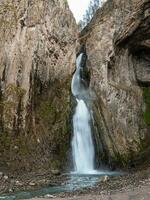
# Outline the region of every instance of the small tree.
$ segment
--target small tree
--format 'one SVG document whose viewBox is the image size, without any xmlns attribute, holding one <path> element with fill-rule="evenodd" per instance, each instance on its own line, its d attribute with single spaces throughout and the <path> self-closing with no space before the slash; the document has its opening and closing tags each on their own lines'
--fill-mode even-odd
<svg viewBox="0 0 150 200">
<path fill-rule="evenodd" d="M 82 29 L 90 22 L 97 9 L 99 8 L 100 4 L 101 1 L 99 0 L 91 0 L 88 8 L 85 12 L 85 15 L 83 15 L 83 19 L 81 21 L 80 19 L 79 25 L 81 28 Z"/>
</svg>

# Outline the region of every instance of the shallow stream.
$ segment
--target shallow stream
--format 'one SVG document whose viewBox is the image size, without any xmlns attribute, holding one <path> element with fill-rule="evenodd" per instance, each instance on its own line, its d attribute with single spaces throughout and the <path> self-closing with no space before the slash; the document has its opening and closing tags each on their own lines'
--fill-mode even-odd
<svg viewBox="0 0 150 200">
<path fill-rule="evenodd" d="M 67 175 L 69 179 L 68 180 L 66 183 L 62 183 L 61 185 L 55 186 L 45 187 L 30 191 L 22 191 L 6 195 L 2 195 L 0 196 L 0 200 L 13 200 L 28 199 L 36 197 L 43 197 L 49 194 L 54 194 L 64 192 L 69 192 L 85 188 L 92 187 L 93 187 L 99 182 L 101 178 L 107 175 L 108 176 L 117 176 L 122 174 L 118 172 L 109 172 L 105 171 L 103 172 L 93 171 L 93 173 L 89 174 L 78 174 L 72 173 L 69 175 Z"/>
</svg>

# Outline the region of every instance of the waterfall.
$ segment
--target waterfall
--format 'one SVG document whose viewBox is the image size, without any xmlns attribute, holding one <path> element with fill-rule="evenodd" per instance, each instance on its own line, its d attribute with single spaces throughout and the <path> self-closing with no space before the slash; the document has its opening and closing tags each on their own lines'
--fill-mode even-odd
<svg viewBox="0 0 150 200">
<path fill-rule="evenodd" d="M 83 76 L 81 79 L 81 70 L 83 70 L 81 65 L 84 54 L 82 53 L 77 57 L 76 64 L 76 71 L 72 79 L 71 90 L 72 88 L 72 93 L 76 99 L 77 104 L 75 110 L 75 112 L 73 118 L 73 130 L 72 147 L 72 151 L 74 167 L 75 173 L 86 174 L 92 173 L 94 170 L 94 156 L 95 158 L 94 151 L 94 147 L 92 139 L 91 126 L 90 127 L 91 116 L 89 108 L 88 108 L 85 96 L 88 92 L 87 93 L 87 88 L 85 88 L 84 83 Z"/>
</svg>

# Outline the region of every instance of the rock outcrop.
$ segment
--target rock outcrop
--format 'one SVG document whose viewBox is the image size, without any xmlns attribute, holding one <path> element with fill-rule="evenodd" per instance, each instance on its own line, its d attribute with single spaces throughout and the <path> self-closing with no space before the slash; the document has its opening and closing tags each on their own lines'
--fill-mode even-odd
<svg viewBox="0 0 150 200">
<path fill-rule="evenodd" d="M 1 0 L 0 5 L 0 166 L 14 170 L 24 170 L 28 171 L 45 169 L 58 170 L 64 161 L 65 155 L 69 148 L 70 138 L 69 124 L 70 104 L 70 89 L 71 79 L 75 57 L 76 36 L 77 28 L 73 17 L 65 0 Z M 87 67 L 90 72 L 91 79 L 90 83 L 93 111 L 94 139 L 97 156 L 97 164 L 100 165 L 101 161 L 111 165 L 133 165 L 142 159 L 146 159 L 150 151 L 149 147 L 150 143 L 150 53 L 150 0 L 108 0 L 96 13 L 92 20 L 81 33 L 79 37 L 80 44 L 85 44 L 88 58 L 87 61 Z M 89 73 L 86 74 L 89 84 Z"/>
<path fill-rule="evenodd" d="M 57 169 L 63 161 L 69 144 L 68 117 L 70 110 L 70 82 L 72 74 L 75 51 L 75 36 L 77 28 L 75 21 L 66 1 L 60 0 L 10 0 L 2 0 L 0 3 L 0 165 L 12 169 L 24 170 Z"/>
<path fill-rule="evenodd" d="M 88 26 L 81 32 L 79 40 L 81 44 L 86 44 L 88 60 L 87 65 L 90 70 L 91 68 L 91 87 L 93 102 L 93 116 L 95 120 L 95 138 L 96 150 L 99 164 L 101 160 L 111 164 L 112 165 L 120 164 L 125 165 L 139 162 L 143 157 L 146 161 L 146 156 L 149 155 L 150 135 L 150 88 L 149 90 L 150 82 L 150 1 L 144 0 L 132 0 L 128 1 L 116 0 L 108 0 L 97 12 Z"/>
</svg>

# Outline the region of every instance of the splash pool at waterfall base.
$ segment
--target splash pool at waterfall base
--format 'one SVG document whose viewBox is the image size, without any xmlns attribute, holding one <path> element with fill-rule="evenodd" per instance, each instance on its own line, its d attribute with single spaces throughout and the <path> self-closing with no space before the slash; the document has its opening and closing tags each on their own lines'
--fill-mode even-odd
<svg viewBox="0 0 150 200">
<path fill-rule="evenodd" d="M 59 185 L 53 186 L 48 186 L 32 190 L 26 191 L 22 191 L 16 192 L 9 194 L 0 195 L 0 200 L 11 200 L 28 199 L 36 197 L 43 197 L 47 195 L 48 194 L 59 194 L 65 192 L 73 192 L 79 190 L 81 190 L 87 188 L 91 188 L 96 186 L 98 182 L 100 182 L 103 177 L 106 176 L 113 177 L 118 176 L 123 174 L 119 172 L 109 172 L 105 171 L 103 172 L 93 171 L 93 173 L 85 174 L 79 174 L 72 172 L 74 173 L 68 174 L 64 174 L 64 177 L 65 175 L 67 181 L 64 182 Z"/>
</svg>

